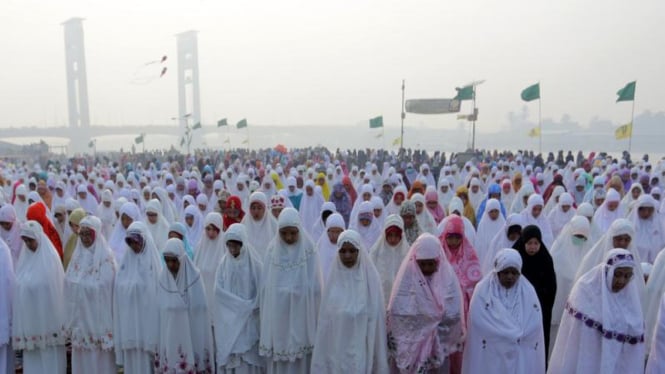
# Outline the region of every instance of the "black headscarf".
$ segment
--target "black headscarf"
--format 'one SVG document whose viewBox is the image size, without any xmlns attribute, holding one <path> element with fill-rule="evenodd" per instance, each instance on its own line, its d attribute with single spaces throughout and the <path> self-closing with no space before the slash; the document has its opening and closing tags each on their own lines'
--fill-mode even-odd
<svg viewBox="0 0 665 374">
<path fill-rule="evenodd" d="M 534 288 L 540 302 L 542 311 L 546 358 L 548 353 L 552 312 L 557 287 L 553 261 L 548 250 L 542 240 L 542 235 L 540 229 L 534 225 L 530 225 L 523 228 L 520 238 L 514 243 L 513 248 L 517 250 L 520 254 L 523 262 L 522 271 L 522 275 L 527 278 Z M 540 243 L 540 249 L 536 254 L 532 255 L 527 254 L 525 246 L 528 241 L 535 237 Z"/>
</svg>

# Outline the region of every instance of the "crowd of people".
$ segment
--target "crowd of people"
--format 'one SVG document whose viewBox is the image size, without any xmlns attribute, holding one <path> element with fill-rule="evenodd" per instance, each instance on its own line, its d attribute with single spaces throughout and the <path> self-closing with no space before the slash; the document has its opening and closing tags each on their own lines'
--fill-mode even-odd
<svg viewBox="0 0 665 374">
<path fill-rule="evenodd" d="M 632 160 L 627 152 L 618 158 L 602 153 L 539 156 L 527 151 L 450 154 L 423 151 L 340 150 L 311 149 L 201 152 L 189 156 L 167 153 L 56 160 L 36 163 L 0 161 L 0 372 L 13 372 L 19 365 L 25 373 L 132 373 L 619 373 L 665 373 L 665 201 L 662 197 L 665 161 Z"/>
</svg>

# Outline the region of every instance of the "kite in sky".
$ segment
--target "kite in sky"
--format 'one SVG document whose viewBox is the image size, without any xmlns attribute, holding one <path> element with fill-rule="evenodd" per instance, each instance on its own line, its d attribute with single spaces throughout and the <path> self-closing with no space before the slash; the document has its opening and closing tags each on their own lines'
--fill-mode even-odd
<svg viewBox="0 0 665 374">
<path fill-rule="evenodd" d="M 165 63 L 169 57 L 167 55 L 163 55 L 160 59 L 149 61 L 140 65 L 136 70 L 130 82 L 132 84 L 141 85 L 145 85 L 150 83 L 162 77 L 167 73 L 168 69 Z"/>
</svg>

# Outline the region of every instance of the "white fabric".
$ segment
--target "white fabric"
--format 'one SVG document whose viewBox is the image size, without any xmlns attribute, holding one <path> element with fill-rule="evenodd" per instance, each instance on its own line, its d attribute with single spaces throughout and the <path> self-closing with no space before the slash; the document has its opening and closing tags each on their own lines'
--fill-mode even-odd
<svg viewBox="0 0 665 374">
<path fill-rule="evenodd" d="M 608 209 L 608 204 L 611 202 L 620 202 L 620 195 L 615 189 L 610 188 L 603 203 L 596 211 L 592 221 L 592 225 L 597 226 L 597 231 L 603 233 L 607 231 L 612 223 L 617 219 L 625 217 L 625 212 L 620 204 L 613 212 Z"/>
<path fill-rule="evenodd" d="M 211 373 L 214 369 L 214 355 L 212 333 L 204 287 L 198 270 L 186 254 L 183 242 L 179 239 L 168 239 L 162 254 L 177 257 L 180 265 L 175 278 L 167 268 L 163 269 L 159 277 L 159 285 L 157 294 L 159 309 L 158 315 L 159 327 L 159 333 L 158 354 L 155 359 L 157 364 L 156 371 L 165 371 L 166 367 L 172 370 L 177 364 L 181 372 L 187 372 L 197 367 L 199 372 L 206 370 Z"/>
<path fill-rule="evenodd" d="M 332 202 L 329 201 L 324 203 L 321 207 L 321 211 L 313 227 L 312 232 L 311 238 L 313 242 L 317 243 L 321 237 L 327 229 L 324 222 L 322 218 L 323 213 L 327 211 L 334 213 L 336 212 L 336 205 Z M 325 281 L 325 275 L 324 278 Z"/>
<path fill-rule="evenodd" d="M 145 212 L 157 214 L 157 222 L 153 225 L 146 216 L 145 225 L 150 233 L 157 249 L 164 248 L 165 243 L 168 238 L 169 229 L 170 225 L 164 217 L 163 218 L 161 203 L 156 199 L 151 199 L 146 205 Z"/>
<path fill-rule="evenodd" d="M 360 234 L 365 248 L 371 248 L 381 235 L 381 227 L 377 221 L 373 214 L 373 204 L 369 201 L 364 201 L 359 206 L 355 221 L 351 221 L 349 225 L 349 229 L 352 229 Z M 370 222 L 369 226 L 363 226 L 360 222 L 360 215 L 365 215 L 370 216 Z"/>
<path fill-rule="evenodd" d="M 18 263 L 19 256 L 23 245 L 23 242 L 20 236 L 21 223 L 17 218 L 15 208 L 9 204 L 4 204 L 0 209 L 0 222 L 11 222 L 12 226 L 10 230 L 6 230 L 0 226 L 0 239 L 4 240 L 10 250 L 13 266 L 14 269 Z"/>
<path fill-rule="evenodd" d="M 483 275 L 486 275 L 493 271 L 494 267 L 494 259 L 501 249 L 506 248 L 512 248 L 515 242 L 508 239 L 508 232 L 509 228 L 516 225 L 523 229 L 526 226 L 523 219 L 522 215 L 518 214 L 512 214 L 508 216 L 502 229 L 498 232 L 497 232 L 492 241 L 488 251 L 485 255 L 481 268 Z"/>
<path fill-rule="evenodd" d="M 102 222 L 102 228 L 103 234 L 106 240 L 110 240 L 111 235 L 113 231 L 117 219 L 113 205 L 113 200 L 112 193 L 109 189 L 102 191 L 102 199 L 98 206 L 97 205 L 96 215 Z M 103 204 L 109 202 L 112 204 L 108 207 Z M 65 239 L 61 243 L 66 243 Z"/>
<path fill-rule="evenodd" d="M 604 261 L 583 275 L 574 286 L 568 299 L 566 310 L 562 318 L 557 339 L 549 364 L 549 374 L 588 373 L 642 373 L 644 369 L 645 346 L 644 341 L 644 321 L 640 303 L 639 290 L 636 283 L 638 275 L 636 271 L 628 284 L 618 292 L 612 292 L 612 280 L 616 267 L 626 267 L 639 268 L 629 251 L 621 249 L 613 249 L 606 254 Z M 620 340 L 619 334 L 636 338 L 635 344 Z M 604 337 L 603 333 L 611 334 Z"/>
<path fill-rule="evenodd" d="M 661 251 L 654 262 L 648 282 L 646 284 L 646 300 L 644 304 L 644 308 L 646 324 L 647 346 L 651 343 L 655 327 L 656 327 L 658 319 L 658 307 L 665 292 L 665 251 Z"/>
<path fill-rule="evenodd" d="M 214 316 L 216 351 L 216 365 L 218 372 L 235 369 L 244 364 L 259 368 L 264 366 L 263 360 L 258 356 L 259 326 L 259 303 L 258 298 L 263 266 L 259 255 L 253 248 L 249 242 L 245 228 L 242 224 L 232 224 L 225 233 L 225 241 L 234 240 L 242 243 L 239 255 L 235 258 L 226 250 L 217 271 L 213 301 L 216 305 Z"/>
<path fill-rule="evenodd" d="M 85 374 L 89 373 L 106 374 L 115 374 L 116 370 L 114 359 L 113 351 L 88 350 L 82 349 L 72 348 L 71 359 L 71 374 Z"/>
<path fill-rule="evenodd" d="M 321 207 L 324 203 L 324 199 L 321 193 L 318 193 L 314 187 L 314 182 L 310 180 L 305 182 L 305 192 L 303 194 L 300 205 L 299 213 L 305 232 L 312 237 L 313 232 L 313 228 L 319 215 Z M 311 197 L 306 191 L 309 186 L 313 191 Z"/>
<path fill-rule="evenodd" d="M 274 368 L 273 362 L 290 361 L 286 367 L 296 366 L 310 359 L 315 337 L 321 292 L 321 276 L 317 254 L 313 244 L 301 226 L 298 212 L 292 208 L 285 208 L 281 213 L 278 220 L 278 228 L 294 227 L 299 230 L 298 240 L 293 244 L 286 244 L 278 234 L 270 244 L 264 263 L 265 280 L 260 291 L 260 340 L 259 351 L 260 355 L 267 357 L 269 372 Z"/>
<path fill-rule="evenodd" d="M 552 192 L 547 202 L 544 206 L 543 211 L 544 216 L 548 216 L 550 212 L 554 210 L 554 209 L 558 204 L 558 199 L 562 194 L 566 192 L 566 189 L 562 186 L 557 185 L 552 191 Z"/>
<path fill-rule="evenodd" d="M 494 237 L 501 231 L 506 221 L 501 212 L 500 202 L 497 200 L 492 198 L 487 201 L 482 217 L 478 226 L 474 247 L 478 256 L 478 260 L 480 264 L 484 264 L 485 257 L 490 251 L 491 245 L 492 247 Z M 493 221 L 489 216 L 489 212 L 496 209 L 499 213 L 497 218 Z"/>
<path fill-rule="evenodd" d="M 63 343 L 62 345 L 54 346 L 42 349 L 27 351 L 29 350 L 23 350 L 23 373 L 38 373 L 61 374 L 65 374 L 67 364 L 65 346 Z"/>
<path fill-rule="evenodd" d="M 223 220 L 221 214 L 213 212 L 206 216 L 203 226 L 205 228 L 211 225 L 219 230 L 218 236 L 212 241 L 205 231 L 196 247 L 194 259 L 194 263 L 200 273 L 205 290 L 206 300 L 209 300 L 208 309 L 210 316 L 210 320 L 213 321 L 215 305 L 212 301 L 214 298 L 215 279 L 217 270 L 226 251 L 223 227 Z"/>
<path fill-rule="evenodd" d="M 378 239 L 370 251 L 370 257 L 377 269 L 381 282 L 384 299 L 386 306 L 390 299 L 393 283 L 401 265 L 409 250 L 409 246 L 405 237 L 404 230 L 404 224 L 402 218 L 398 215 L 393 214 L 388 216 L 385 221 L 380 239 Z M 394 247 L 387 243 L 385 231 L 392 226 L 398 227 L 402 232 L 402 236 L 400 242 Z"/>
<path fill-rule="evenodd" d="M 524 198 L 528 198 L 531 195 L 535 193 L 534 187 L 531 183 L 527 182 L 522 185 L 522 186 L 516 194 L 512 204 L 508 213 L 509 214 L 514 213 L 518 214 L 522 212 L 526 206 L 524 202 Z"/>
<path fill-rule="evenodd" d="M 116 270 L 116 264 L 113 254 L 101 232 L 101 222 L 97 217 L 87 216 L 80 223 L 81 229 L 88 228 L 95 232 L 95 239 L 91 246 L 86 248 L 79 237 L 65 276 L 65 288 L 66 322 L 65 327 L 72 344 L 72 349 L 90 351 L 105 351 L 110 352 L 113 348 L 113 321 L 112 316 L 113 302 L 113 287 Z"/>
<path fill-rule="evenodd" d="M 665 373 L 665 298 L 663 298 L 661 293 L 659 304 L 653 304 L 653 308 L 658 305 L 656 316 L 657 315 L 654 325 L 653 340 L 647 340 L 651 342 L 651 347 L 649 352 L 649 356 L 646 368 L 645 374 L 658 374 Z"/>
<path fill-rule="evenodd" d="M 12 329 L 12 310 L 17 306 L 13 306 L 15 289 L 15 275 L 9 248 L 0 239 L 0 346 L 8 349 L 11 356 L 11 338 L 13 334 Z M 48 315 L 48 310 L 42 311 L 32 311 L 33 316 L 39 314 Z M 49 242 L 46 240 L 42 240 L 42 242 Z M 57 258 L 57 253 L 53 251 Z"/>
<path fill-rule="evenodd" d="M 344 243 L 351 243 L 358 251 L 357 263 L 351 268 L 347 268 L 338 258 L 333 263 L 329 279 L 323 292 L 312 360 L 312 373 L 384 373 L 388 372 L 387 359 L 387 348 L 384 315 L 384 303 L 379 276 L 363 245 L 359 234 L 351 229 L 342 233 L 336 243 L 339 250 Z"/>
<path fill-rule="evenodd" d="M 414 203 L 419 202 L 423 206 L 422 210 L 420 214 L 416 213 L 416 218 L 418 222 L 419 227 L 421 228 L 421 232 L 426 232 L 436 236 L 437 225 L 434 219 L 429 211 L 426 206 L 426 201 L 424 196 L 420 193 L 416 193 L 412 195 L 411 199 Z"/>
<path fill-rule="evenodd" d="M 559 325 L 564 307 L 575 281 L 575 277 L 579 265 L 593 244 L 590 239 L 590 224 L 586 218 L 579 216 L 575 216 L 564 228 L 559 236 L 555 241 L 550 252 L 553 262 L 556 278 L 556 294 L 552 314 L 551 325 Z M 574 238 L 574 235 L 583 235 L 588 240 L 581 242 Z M 552 341 L 549 346 L 554 346 L 554 340 L 557 336 L 551 335 Z"/>
<path fill-rule="evenodd" d="M 556 239 L 562 231 L 564 226 L 575 216 L 576 210 L 573 206 L 574 201 L 572 196 L 569 193 L 565 192 L 559 195 L 559 201 L 547 215 L 548 220 L 552 231 L 553 238 Z M 562 206 L 570 206 L 567 212 L 563 212 Z"/>
<path fill-rule="evenodd" d="M 331 243 L 327 230 L 331 228 L 338 228 L 343 231 L 345 228 L 345 223 L 343 217 L 337 213 L 333 213 L 327 218 L 326 225 L 326 229 L 317 242 L 316 246 L 319 258 L 322 277 L 324 284 L 327 282 L 331 267 L 337 256 L 337 243 Z"/>
<path fill-rule="evenodd" d="M 26 222 L 26 215 L 29 204 L 27 199 L 28 191 L 27 187 L 23 183 L 16 188 L 15 193 L 15 200 L 13 204 L 16 212 L 17 219 L 21 222 Z M 24 197 L 24 201 L 20 201 L 22 200 L 18 197 L 20 196 Z"/>
<path fill-rule="evenodd" d="M 635 231 L 634 243 L 639 253 L 640 260 L 644 262 L 653 263 L 657 255 L 665 246 L 665 228 L 663 224 L 662 216 L 657 213 L 657 203 L 651 195 L 646 194 L 642 194 L 637 200 L 632 203 L 633 208 L 629 214 L 629 221 L 633 224 Z M 653 209 L 653 213 L 649 219 L 641 219 L 638 212 L 640 207 L 649 207 Z"/>
<path fill-rule="evenodd" d="M 126 247 L 125 238 L 126 234 L 126 230 L 121 221 L 123 214 L 131 218 L 132 222 L 140 220 L 140 212 L 138 206 L 131 202 L 126 202 L 121 207 L 119 213 L 119 218 L 108 243 L 114 254 L 116 263 L 121 263 Z"/>
<path fill-rule="evenodd" d="M 263 192 L 258 191 L 251 194 L 249 198 L 249 208 L 254 203 L 262 204 L 265 210 L 263 217 L 259 220 L 255 220 L 250 213 L 245 215 L 242 221 L 246 230 L 249 243 L 262 259 L 265 255 L 266 251 L 269 244 L 277 234 L 277 222 L 273 215 L 270 212 L 267 198 Z"/>
<path fill-rule="evenodd" d="M 22 253 L 16 268 L 16 282 L 13 301 L 12 347 L 17 350 L 32 351 L 46 350 L 65 345 L 65 332 L 63 328 L 65 321 L 64 280 L 65 276 L 60 258 L 55 249 L 38 222 L 34 221 L 27 221 L 21 230 L 21 235 L 36 240 L 38 244 L 37 250 L 33 251 L 24 246 Z M 14 275 L 3 267 L 2 271 L 6 278 Z M 11 294 L 3 293 L 0 297 L 7 298 L 11 301 Z M 5 335 L 0 331 L 0 342 L 4 341 Z"/>
<path fill-rule="evenodd" d="M 550 225 L 543 210 L 538 217 L 534 217 L 532 213 L 533 208 L 537 206 L 544 206 L 543 199 L 540 195 L 534 194 L 529 196 L 526 208 L 521 213 L 525 226 L 534 225 L 540 229 L 542 236 L 542 241 L 548 249 L 552 246 L 554 239 Z"/>
<path fill-rule="evenodd" d="M 153 198 L 156 194 L 156 196 L 160 202 L 162 209 L 163 216 L 169 224 L 177 221 L 178 217 L 178 212 L 175 205 L 173 201 L 169 198 L 168 193 L 164 188 L 160 187 L 155 187 L 153 190 Z"/>
<path fill-rule="evenodd" d="M 203 224 L 204 217 L 202 216 L 200 211 L 197 206 L 194 204 L 186 207 L 183 213 L 182 223 L 184 224 L 187 230 L 187 236 L 189 240 L 191 245 L 196 248 L 204 233 L 205 226 Z M 186 221 L 186 216 L 190 215 L 194 218 L 193 222 L 191 226 L 188 225 Z"/>
<path fill-rule="evenodd" d="M 517 281 L 509 290 L 499 283 L 498 272 L 511 267 L 521 271 L 522 262 L 519 253 L 512 249 L 501 249 L 494 259 L 494 270 L 486 275 L 476 286 L 470 305 L 468 321 L 468 332 L 463 361 L 462 372 L 466 374 L 485 373 L 545 373 L 544 336 L 542 326 L 542 315 L 537 294 L 527 279 L 520 275 Z"/>
<path fill-rule="evenodd" d="M 158 321 L 156 317 L 158 312 L 157 297 L 158 278 L 162 268 L 159 252 L 145 224 L 141 222 L 134 222 L 128 227 L 127 235 L 138 235 L 143 238 L 144 244 L 140 253 L 135 253 L 129 246 L 117 273 L 114 288 L 113 308 L 114 322 L 114 338 L 116 354 L 116 364 L 125 366 L 127 359 L 137 351 L 152 354 L 156 353 L 159 330 Z"/>
</svg>

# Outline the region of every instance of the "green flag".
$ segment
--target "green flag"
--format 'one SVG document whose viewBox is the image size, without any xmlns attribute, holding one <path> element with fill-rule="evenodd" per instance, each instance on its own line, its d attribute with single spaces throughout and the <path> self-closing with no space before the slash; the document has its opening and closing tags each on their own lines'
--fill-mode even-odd
<svg viewBox="0 0 665 374">
<path fill-rule="evenodd" d="M 636 88 L 636 81 L 634 81 L 627 83 L 623 88 L 617 91 L 618 98 L 617 98 L 616 102 L 627 101 L 633 101 L 634 99 L 635 92 Z"/>
<path fill-rule="evenodd" d="M 219 127 L 228 126 L 227 119 L 226 118 L 219 120 L 217 123 L 217 127 Z"/>
<path fill-rule="evenodd" d="M 194 124 L 192 128 L 192 130 L 201 129 L 202 127 L 201 122 L 198 122 Z"/>
<path fill-rule="evenodd" d="M 135 141 L 136 144 L 140 144 L 144 142 L 144 134 L 139 135 L 141 136 L 136 137 L 134 141 Z"/>
<path fill-rule="evenodd" d="M 379 128 L 383 127 L 383 120 L 382 116 L 378 116 L 369 120 L 369 127 L 372 128 Z"/>
<path fill-rule="evenodd" d="M 247 121 L 246 119 L 243 119 L 237 123 L 236 126 L 238 129 L 245 128 L 248 126 Z"/>
<path fill-rule="evenodd" d="M 475 93 L 474 87 L 473 85 L 469 85 L 461 88 L 458 87 L 456 88 L 457 94 L 454 98 L 455 99 L 461 101 L 474 99 Z"/>
<path fill-rule="evenodd" d="M 521 99 L 527 102 L 534 101 L 532 100 L 540 99 L 540 88 L 539 83 L 538 83 L 525 88 L 521 93 Z"/>
</svg>

